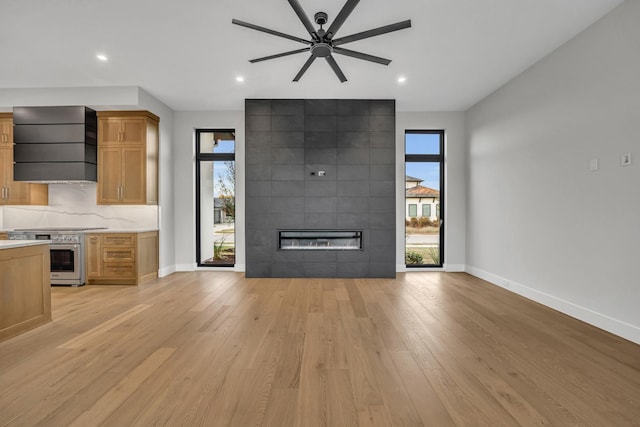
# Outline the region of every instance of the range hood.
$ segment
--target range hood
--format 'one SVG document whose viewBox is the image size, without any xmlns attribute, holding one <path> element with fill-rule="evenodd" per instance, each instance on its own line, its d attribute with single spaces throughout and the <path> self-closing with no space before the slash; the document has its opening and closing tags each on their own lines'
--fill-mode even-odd
<svg viewBox="0 0 640 427">
<path fill-rule="evenodd" d="M 13 107 L 14 135 L 14 180 L 44 183 L 77 183 L 97 181 L 97 116 L 95 110 L 82 106 L 62 106 L 58 107 Z"/>
</svg>

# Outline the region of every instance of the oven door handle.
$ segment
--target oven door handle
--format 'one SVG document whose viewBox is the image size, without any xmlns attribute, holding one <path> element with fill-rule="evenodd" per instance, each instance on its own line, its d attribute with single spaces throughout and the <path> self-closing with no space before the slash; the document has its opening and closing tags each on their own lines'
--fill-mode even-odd
<svg viewBox="0 0 640 427">
<path fill-rule="evenodd" d="M 51 243 L 50 246 L 50 250 L 66 250 L 70 249 L 74 250 L 78 250 L 80 245 L 78 244 Z"/>
</svg>

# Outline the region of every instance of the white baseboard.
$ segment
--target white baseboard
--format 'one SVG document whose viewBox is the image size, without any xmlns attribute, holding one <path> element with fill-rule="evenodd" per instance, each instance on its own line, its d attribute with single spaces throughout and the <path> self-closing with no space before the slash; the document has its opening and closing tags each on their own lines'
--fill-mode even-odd
<svg viewBox="0 0 640 427">
<path fill-rule="evenodd" d="M 466 266 L 465 271 L 470 274 L 522 296 L 526 298 L 539 303 L 594 326 L 638 344 L 640 344 L 640 328 L 586 308 L 537 290 L 515 282 L 494 274 L 471 266 Z"/>
<path fill-rule="evenodd" d="M 445 263 L 443 267 L 444 271 L 447 272 L 465 272 L 466 270 L 466 265 L 462 264 L 449 264 Z"/>
<path fill-rule="evenodd" d="M 176 271 L 185 272 L 191 271 L 195 271 L 196 267 L 196 264 L 194 263 L 192 264 L 176 264 Z"/>
<path fill-rule="evenodd" d="M 176 272 L 176 267 L 175 265 L 171 265 L 171 266 L 160 268 L 158 271 L 158 277 L 160 278 L 165 277 L 175 272 Z"/>
</svg>

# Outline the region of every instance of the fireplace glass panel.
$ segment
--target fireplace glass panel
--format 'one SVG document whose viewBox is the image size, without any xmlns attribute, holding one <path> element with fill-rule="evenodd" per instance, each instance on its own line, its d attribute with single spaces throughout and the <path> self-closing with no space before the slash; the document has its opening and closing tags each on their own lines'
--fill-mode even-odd
<svg viewBox="0 0 640 427">
<path fill-rule="evenodd" d="M 304 230 L 281 230 L 279 233 L 279 250 L 362 250 L 362 231 Z"/>
</svg>

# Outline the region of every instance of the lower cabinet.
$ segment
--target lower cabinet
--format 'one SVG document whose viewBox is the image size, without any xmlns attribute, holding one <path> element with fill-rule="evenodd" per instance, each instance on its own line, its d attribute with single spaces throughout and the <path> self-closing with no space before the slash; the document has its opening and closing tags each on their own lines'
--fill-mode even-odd
<svg viewBox="0 0 640 427">
<path fill-rule="evenodd" d="M 85 235 L 87 284 L 125 284 L 136 285 L 152 279 L 157 278 L 158 266 L 158 231 L 151 232 L 123 233 L 92 233 Z"/>
<path fill-rule="evenodd" d="M 50 253 L 48 244 L 40 244 L 14 248 L 0 249 L 0 341 L 20 334 L 26 331 L 51 321 Z"/>
</svg>

